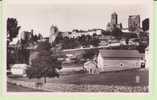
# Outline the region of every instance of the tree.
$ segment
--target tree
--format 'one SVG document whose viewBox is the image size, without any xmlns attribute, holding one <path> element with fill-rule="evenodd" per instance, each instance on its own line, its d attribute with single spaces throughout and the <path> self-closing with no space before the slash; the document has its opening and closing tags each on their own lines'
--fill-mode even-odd
<svg viewBox="0 0 157 100">
<path fill-rule="evenodd" d="M 38 40 L 42 39 L 44 37 L 39 33 L 37 37 L 38 37 Z"/>
<path fill-rule="evenodd" d="M 17 49 L 17 63 L 24 63 L 28 64 L 29 54 L 29 50 L 26 48 L 31 46 L 29 45 L 34 45 L 35 40 L 34 42 L 34 36 L 32 32 L 27 31 L 23 31 L 21 34 L 21 39 L 18 41 L 17 46 L 18 44 Z"/>
<path fill-rule="evenodd" d="M 58 61 L 56 56 L 52 56 L 51 52 L 50 51 L 51 46 L 50 45 L 48 42 L 48 41 L 46 42 L 40 42 L 38 43 L 38 47 L 36 49 L 30 56 L 30 63 L 31 67 L 26 70 L 27 76 L 30 78 L 37 78 L 39 79 L 43 77 L 44 79 L 44 83 L 46 83 L 46 77 L 59 77 L 59 72 L 58 74 L 57 69 L 61 69 L 62 68 L 61 66 L 61 62 Z"/>
<path fill-rule="evenodd" d="M 142 27 L 143 31 L 148 31 L 149 29 L 149 18 L 147 18 L 143 20 L 142 23 Z"/>
<path fill-rule="evenodd" d="M 145 51 L 146 45 L 142 44 L 140 44 L 137 48 L 137 50 L 141 53 L 145 53 Z"/>
<path fill-rule="evenodd" d="M 82 46 L 86 46 L 87 45 L 86 41 L 86 37 L 87 36 L 83 35 L 79 38 L 79 41 Z"/>
<path fill-rule="evenodd" d="M 37 34 L 33 35 L 33 36 L 32 40 L 36 42 L 38 42 L 36 41 L 40 39 L 39 36 L 40 35 L 35 35 Z"/>
<path fill-rule="evenodd" d="M 83 58 L 86 59 L 93 59 L 95 55 L 99 54 L 98 53 L 98 49 L 89 49 L 88 51 L 87 49 L 83 55 Z"/>
<path fill-rule="evenodd" d="M 18 20 L 17 22 L 16 18 L 8 18 L 7 21 L 7 36 L 10 41 L 12 41 L 13 38 L 17 37 L 17 36 L 19 32 L 20 26 L 18 26 Z"/>
<path fill-rule="evenodd" d="M 93 38 L 92 36 L 90 44 L 96 47 L 99 46 L 100 41 L 99 38 L 98 39 L 96 34 L 93 34 Z"/>
<path fill-rule="evenodd" d="M 61 40 L 63 41 L 59 40 L 61 41 L 62 45 L 62 49 L 72 49 L 76 48 L 80 46 L 80 44 L 79 40 L 72 38 L 65 37 Z"/>
<path fill-rule="evenodd" d="M 11 58 L 15 58 L 17 57 L 10 52 L 12 51 L 16 52 L 16 49 L 9 46 L 9 44 L 13 39 L 13 38 L 17 37 L 17 36 L 19 32 L 20 26 L 18 26 L 18 23 L 16 19 L 14 18 L 8 18 L 7 21 L 7 68 L 9 68 L 9 64 L 15 63 L 15 59 L 13 59 Z"/>
<path fill-rule="evenodd" d="M 121 39 L 121 38 L 123 34 L 124 33 L 120 30 L 122 29 L 120 29 L 116 27 L 115 27 L 112 32 L 112 35 L 116 37 L 117 39 Z"/>
</svg>

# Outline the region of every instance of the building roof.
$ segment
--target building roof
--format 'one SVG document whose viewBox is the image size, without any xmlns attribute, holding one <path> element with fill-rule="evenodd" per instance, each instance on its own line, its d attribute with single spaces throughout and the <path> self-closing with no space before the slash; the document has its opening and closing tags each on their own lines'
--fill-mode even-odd
<svg viewBox="0 0 157 100">
<path fill-rule="evenodd" d="M 139 51 L 135 50 L 99 50 L 99 53 L 101 53 L 102 57 L 106 57 L 110 58 L 114 57 L 121 58 L 125 57 L 128 58 L 137 58 L 144 57 L 144 53 L 139 53 Z"/>
<path fill-rule="evenodd" d="M 87 66 L 92 64 L 96 66 L 97 64 L 95 61 L 91 60 L 86 62 L 85 61 L 84 66 Z"/>
<path fill-rule="evenodd" d="M 15 64 L 10 68 L 24 68 L 31 67 L 29 65 L 25 64 Z"/>
</svg>

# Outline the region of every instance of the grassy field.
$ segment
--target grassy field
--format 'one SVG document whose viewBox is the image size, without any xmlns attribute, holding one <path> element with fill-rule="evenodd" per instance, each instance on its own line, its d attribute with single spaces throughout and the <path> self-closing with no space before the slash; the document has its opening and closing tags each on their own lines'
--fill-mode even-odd
<svg viewBox="0 0 157 100">
<path fill-rule="evenodd" d="M 110 85 L 127 86 L 148 86 L 149 80 L 149 74 L 148 70 L 142 70 L 142 71 L 139 69 L 136 69 L 132 70 L 121 71 L 113 72 L 104 72 L 99 74 L 91 75 L 90 75 L 86 73 L 80 72 L 76 72 L 64 75 L 60 75 L 60 77 L 58 78 L 47 78 L 47 82 L 50 83 L 56 83 L 71 84 L 75 84 L 79 85 L 82 84 L 99 85 Z M 36 80 L 37 79 L 20 78 L 13 78 L 16 80 L 27 81 L 31 81 L 35 82 Z M 140 77 L 140 81 L 138 84 L 136 81 L 136 76 L 138 76 Z"/>
<path fill-rule="evenodd" d="M 149 79 L 149 71 L 145 69 L 134 69 L 132 70 L 108 72 L 104 72 L 99 74 L 91 75 L 88 74 L 83 72 L 75 72 L 67 74 L 61 74 L 59 78 L 47 78 L 47 85 L 49 84 L 48 90 L 49 89 L 53 90 L 51 91 L 60 92 L 147 92 L 149 91 L 148 87 Z M 23 91 L 21 92 L 30 91 L 38 91 L 40 90 L 36 90 L 13 85 L 13 86 L 9 84 L 8 87 L 8 91 L 13 91 L 18 92 Z M 38 79 L 34 79 L 22 78 L 19 77 L 15 78 L 11 78 L 11 79 L 20 81 L 31 82 L 36 82 L 37 80 Z M 138 84 L 136 81 L 136 76 L 139 76 L 140 78 Z"/>
<path fill-rule="evenodd" d="M 28 88 L 22 86 L 18 86 L 14 84 L 10 83 L 7 83 L 7 91 L 12 92 L 46 92 L 46 91 L 34 89 Z"/>
<path fill-rule="evenodd" d="M 55 78 L 48 79 L 48 82 L 57 83 L 75 84 L 82 84 L 99 85 L 110 85 L 127 86 L 148 86 L 148 82 L 149 78 L 148 72 L 147 70 L 141 71 L 137 69 L 137 70 L 118 71 L 116 72 L 106 72 L 98 74 L 92 75 L 91 75 L 84 73 L 78 73 L 66 75 L 61 75 L 60 78 L 56 78 L 54 79 Z M 140 82 L 138 83 L 136 83 L 136 76 L 139 76 L 140 78 Z"/>
<path fill-rule="evenodd" d="M 139 93 L 147 92 L 149 91 L 148 87 L 149 79 L 149 71 L 145 69 L 133 69 L 135 70 L 131 70 L 112 72 L 106 72 L 94 75 L 90 75 L 86 73 L 80 72 L 75 72 L 67 74 L 61 74 L 59 78 L 47 78 L 47 82 L 48 88 L 49 89 L 54 92 L 141 92 Z M 31 91 L 29 92 L 36 91 L 41 91 L 28 88 L 20 87 L 22 86 L 17 86 L 13 85 L 13 86 L 9 84 L 7 90 L 10 91 L 20 92 L 24 92 Z M 20 81 L 31 82 L 35 82 L 38 80 L 34 79 L 22 78 L 18 77 L 20 78 L 11 78 L 11 79 Z M 138 84 L 136 81 L 136 76 L 140 76 L 140 80 Z M 43 92 L 42 90 L 41 92 Z"/>
</svg>

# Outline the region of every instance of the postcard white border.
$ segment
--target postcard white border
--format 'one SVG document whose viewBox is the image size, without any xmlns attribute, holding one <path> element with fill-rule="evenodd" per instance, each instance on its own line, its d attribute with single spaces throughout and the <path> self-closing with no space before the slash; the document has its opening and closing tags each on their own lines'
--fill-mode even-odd
<svg viewBox="0 0 157 100">
<path fill-rule="evenodd" d="M 119 92 L 117 93 L 103 92 L 99 93 L 87 92 L 83 93 L 77 92 L 41 92 L 7 92 L 7 82 L 6 71 L 6 67 L 3 67 L 4 72 L 3 73 L 3 87 L 2 85 L 3 95 L 6 96 L 46 96 L 44 95 L 49 96 L 85 96 L 148 96 L 152 95 L 153 85 L 154 87 L 153 80 L 153 72 L 154 74 L 153 67 L 153 44 L 154 46 L 153 42 L 154 38 L 153 39 L 154 25 L 154 21 L 153 23 L 154 17 L 153 18 L 154 14 L 153 12 L 154 10 L 154 5 L 153 0 L 134 0 L 134 1 L 136 2 L 132 2 L 133 0 L 119 0 L 122 2 L 116 2 L 119 1 L 117 0 L 81 0 L 45 0 L 7 0 L 9 1 L 5 0 L 5 1 L 3 0 L 3 19 L 6 19 L 6 10 L 8 2 L 10 4 L 52 4 L 50 3 L 55 4 L 116 4 L 117 6 L 117 3 L 119 4 L 134 4 L 143 2 L 147 2 L 151 7 L 152 11 L 150 11 L 151 16 L 150 19 L 150 37 L 149 42 L 150 40 L 149 49 L 149 57 L 148 62 L 149 60 L 149 66 L 152 66 L 150 67 L 149 68 L 149 93 L 123 93 Z M 4 51 L 6 56 L 6 38 L 4 39 L 5 43 L 4 44 L 5 46 Z M 3 25 L 6 26 L 6 22 L 7 21 L 3 20 Z M 6 32 L 6 29 L 2 29 L 3 33 L 7 33 Z M 6 62 L 6 57 L 3 58 L 5 58 L 4 61 Z M 4 37 L 6 37 L 6 34 L 5 35 Z M 5 64 L 4 66 L 6 66 L 6 63 Z M 115 3 L 112 2 L 116 1 L 115 2 Z"/>
</svg>

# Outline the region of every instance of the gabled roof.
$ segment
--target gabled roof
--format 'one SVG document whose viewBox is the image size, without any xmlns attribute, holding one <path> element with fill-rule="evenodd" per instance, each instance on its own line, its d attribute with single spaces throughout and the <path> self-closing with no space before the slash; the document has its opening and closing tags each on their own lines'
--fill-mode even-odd
<svg viewBox="0 0 157 100">
<path fill-rule="evenodd" d="M 91 60 L 86 62 L 83 64 L 87 66 L 91 64 L 92 64 L 96 66 L 97 65 L 95 61 Z"/>
<path fill-rule="evenodd" d="M 13 64 L 15 65 L 11 66 L 11 68 L 24 68 L 31 67 L 29 65 L 25 64 Z"/>
<path fill-rule="evenodd" d="M 113 57 L 118 57 L 116 58 L 120 57 L 119 58 L 123 57 L 130 58 L 135 58 L 144 57 L 144 53 L 139 53 L 139 51 L 137 50 L 99 50 L 99 52 L 102 56 L 104 59 L 104 57 L 108 57 L 112 58 Z"/>
</svg>

